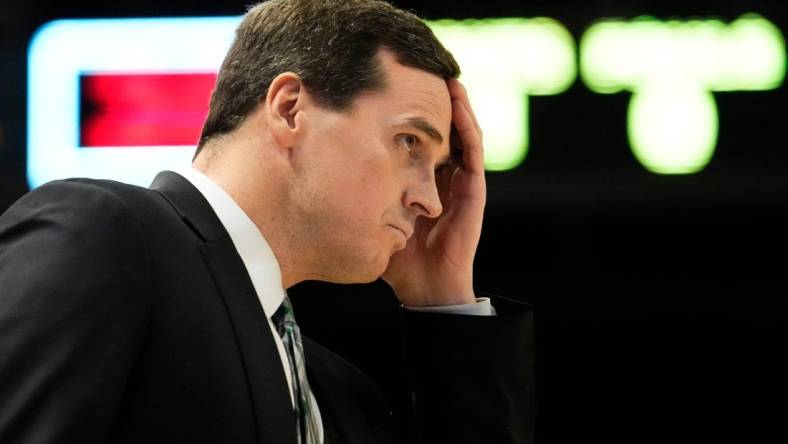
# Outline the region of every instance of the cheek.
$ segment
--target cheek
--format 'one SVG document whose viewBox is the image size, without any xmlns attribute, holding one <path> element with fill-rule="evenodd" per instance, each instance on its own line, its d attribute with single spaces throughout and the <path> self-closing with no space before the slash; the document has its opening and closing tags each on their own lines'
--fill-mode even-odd
<svg viewBox="0 0 788 444">
<path fill-rule="evenodd" d="M 389 163 L 384 158 L 368 159 L 356 159 L 354 167 L 341 170 L 334 188 L 336 203 L 341 207 L 336 209 L 348 227 L 353 227 L 359 231 L 379 228 L 386 212 L 398 204 L 397 190 Z"/>
<path fill-rule="evenodd" d="M 344 208 L 340 210 L 352 216 L 352 218 L 360 221 L 378 218 L 385 207 L 390 204 L 381 183 L 379 174 L 370 174 L 371 170 L 360 170 L 358 171 L 348 172 L 344 175 L 344 179 L 338 186 L 336 190 L 342 197 L 337 200 L 342 202 Z"/>
<path fill-rule="evenodd" d="M 329 218 L 344 220 L 348 225 L 357 226 L 379 221 L 383 212 L 397 203 L 397 188 L 400 181 L 397 177 L 397 170 L 402 167 L 396 163 L 402 160 L 391 148 L 381 143 L 380 136 L 360 130 L 347 131 L 346 125 L 338 125 L 326 134 L 327 138 L 316 142 L 321 142 L 322 153 L 318 168 L 321 172 L 312 175 L 313 179 L 311 186 L 318 199 L 322 200 L 321 205 L 329 207 L 336 212 Z"/>
</svg>

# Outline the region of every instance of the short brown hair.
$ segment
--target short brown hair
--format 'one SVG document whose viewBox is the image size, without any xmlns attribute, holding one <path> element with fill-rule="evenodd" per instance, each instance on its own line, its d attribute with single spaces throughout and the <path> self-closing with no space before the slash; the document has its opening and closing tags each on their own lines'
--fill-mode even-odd
<svg viewBox="0 0 788 444">
<path fill-rule="evenodd" d="M 222 64 L 210 103 L 210 110 L 201 134 L 195 157 L 210 138 L 233 131 L 240 125 L 266 95 L 270 84 L 277 75 L 290 71 L 299 75 L 308 89 L 322 105 L 338 110 L 346 110 L 361 92 L 381 89 L 386 83 L 375 55 L 382 46 L 391 50 L 401 64 L 430 72 L 445 78 L 456 78 L 461 73 L 458 64 L 422 20 L 413 14 L 396 8 L 390 4 L 380 0 L 271 0 L 251 7 L 236 31 L 235 39 Z"/>
</svg>

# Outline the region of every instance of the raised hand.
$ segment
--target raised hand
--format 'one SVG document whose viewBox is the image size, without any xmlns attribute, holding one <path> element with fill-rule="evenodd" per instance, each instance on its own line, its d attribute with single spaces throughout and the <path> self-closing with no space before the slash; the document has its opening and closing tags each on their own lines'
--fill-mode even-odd
<svg viewBox="0 0 788 444">
<path fill-rule="evenodd" d="M 442 214 L 436 218 L 419 217 L 416 221 L 413 235 L 409 240 L 406 247 L 392 256 L 383 279 L 391 285 L 401 303 L 406 306 L 440 306 L 475 302 L 473 287 L 473 262 L 481 232 L 486 196 L 486 185 L 484 171 L 482 131 L 473 112 L 464 87 L 458 80 L 450 79 L 447 83 L 452 103 L 452 135 L 450 141 L 453 161 L 436 173 L 436 181 L 443 210 Z"/>
</svg>

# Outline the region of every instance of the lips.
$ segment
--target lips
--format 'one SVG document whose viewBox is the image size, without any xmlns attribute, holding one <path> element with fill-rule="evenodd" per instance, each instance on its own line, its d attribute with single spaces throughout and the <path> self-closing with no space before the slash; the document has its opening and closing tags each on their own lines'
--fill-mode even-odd
<svg viewBox="0 0 788 444">
<path fill-rule="evenodd" d="M 408 227 L 404 228 L 400 226 L 389 224 L 388 226 L 393 228 L 401 232 L 404 236 L 406 240 L 410 238 L 413 233 L 412 229 Z"/>
</svg>

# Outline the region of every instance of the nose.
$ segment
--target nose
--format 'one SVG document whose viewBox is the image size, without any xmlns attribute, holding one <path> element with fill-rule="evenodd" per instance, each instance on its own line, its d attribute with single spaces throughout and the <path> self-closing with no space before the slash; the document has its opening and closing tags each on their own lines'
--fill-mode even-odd
<svg viewBox="0 0 788 444">
<path fill-rule="evenodd" d="M 431 170 L 420 172 L 419 177 L 412 181 L 410 186 L 407 188 L 404 196 L 406 208 L 410 209 L 415 212 L 417 216 L 425 216 L 429 218 L 437 218 L 442 212 L 443 208 L 442 206 L 434 172 Z"/>
</svg>

